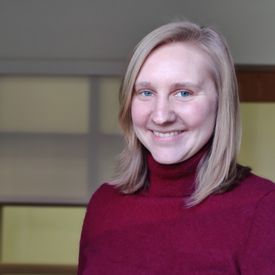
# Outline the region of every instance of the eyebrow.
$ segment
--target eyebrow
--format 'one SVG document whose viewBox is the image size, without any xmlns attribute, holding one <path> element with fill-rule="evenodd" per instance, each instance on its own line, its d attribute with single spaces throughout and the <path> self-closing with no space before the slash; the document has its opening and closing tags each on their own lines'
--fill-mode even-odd
<svg viewBox="0 0 275 275">
<path fill-rule="evenodd" d="M 146 88 L 151 87 L 152 86 L 150 82 L 144 81 L 140 81 L 142 82 L 136 82 L 134 86 L 135 89 Z"/>
<path fill-rule="evenodd" d="M 196 83 L 185 81 L 187 82 L 177 82 L 172 84 L 172 89 L 173 89 L 188 88 L 200 90 L 202 89 L 202 83 Z M 146 81 L 142 81 L 140 82 L 136 82 L 134 86 L 135 89 L 138 89 L 151 87 L 155 86 L 150 82 Z"/>
</svg>

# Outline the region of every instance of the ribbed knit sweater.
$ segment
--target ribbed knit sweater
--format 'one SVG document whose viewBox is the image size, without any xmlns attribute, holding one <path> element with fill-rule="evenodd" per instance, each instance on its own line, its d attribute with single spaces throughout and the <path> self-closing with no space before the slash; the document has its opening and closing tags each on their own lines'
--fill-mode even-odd
<svg viewBox="0 0 275 275">
<path fill-rule="evenodd" d="M 106 183 L 101 186 L 93 195 L 88 206 L 83 226 L 80 247 L 78 275 L 174 275 L 230 275 L 236 274 L 251 275 L 275 275 L 275 186 L 272 182 L 251 174 L 236 187 L 232 190 L 222 194 L 211 195 L 199 205 L 191 208 L 185 207 L 183 198 L 191 193 L 193 189 L 196 168 L 202 156 L 201 152 L 190 159 L 179 164 L 165 165 L 155 162 L 152 157 L 148 155 L 149 185 L 147 190 L 136 194 L 128 195 L 121 194 L 116 188 Z"/>
</svg>

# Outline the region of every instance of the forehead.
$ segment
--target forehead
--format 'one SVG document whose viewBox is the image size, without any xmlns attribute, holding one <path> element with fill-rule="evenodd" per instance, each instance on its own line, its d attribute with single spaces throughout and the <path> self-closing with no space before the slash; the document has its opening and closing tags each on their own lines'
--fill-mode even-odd
<svg viewBox="0 0 275 275">
<path fill-rule="evenodd" d="M 192 43 L 180 42 L 173 42 L 171 43 L 165 44 L 158 47 L 151 52 L 145 60 L 136 78 L 136 82 L 147 80 L 147 78 L 152 78 L 155 76 L 162 76 L 165 78 L 169 75 L 170 77 L 172 73 L 175 77 L 194 78 L 200 79 L 204 77 L 210 77 L 210 62 L 209 57 L 205 52 L 196 45 Z"/>
</svg>

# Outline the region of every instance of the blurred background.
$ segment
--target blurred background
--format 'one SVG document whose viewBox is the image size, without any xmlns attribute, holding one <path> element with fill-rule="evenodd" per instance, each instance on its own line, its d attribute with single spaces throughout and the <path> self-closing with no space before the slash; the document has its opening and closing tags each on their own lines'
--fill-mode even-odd
<svg viewBox="0 0 275 275">
<path fill-rule="evenodd" d="M 275 151 L 275 130 L 274 126 L 275 110 L 275 2 L 271 0 L 191 0 L 149 0 L 145 1 L 119 0 L 114 1 L 100 0 L 83 1 L 63 0 L 0 0 L 0 204 L 0 274 L 75 274 L 78 254 L 78 243 L 86 205 L 93 192 L 103 181 L 112 178 L 115 160 L 123 145 L 123 141 L 117 121 L 118 109 L 118 90 L 128 59 L 133 48 L 142 37 L 157 26 L 174 20 L 188 19 L 203 25 L 211 25 L 224 34 L 228 41 L 236 64 L 241 91 L 241 106 L 243 126 L 243 138 L 239 162 L 251 166 L 255 172 L 275 181 L 274 157 Z"/>
</svg>

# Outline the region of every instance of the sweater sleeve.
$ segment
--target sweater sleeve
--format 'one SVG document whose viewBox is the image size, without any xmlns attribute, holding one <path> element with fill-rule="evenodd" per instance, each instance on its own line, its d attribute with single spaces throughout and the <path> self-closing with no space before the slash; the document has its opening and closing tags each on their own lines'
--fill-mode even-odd
<svg viewBox="0 0 275 275">
<path fill-rule="evenodd" d="M 78 275 L 90 274 L 89 270 L 87 271 L 90 259 L 90 254 L 92 253 L 91 246 L 91 238 L 94 234 L 95 226 L 100 226 L 100 221 L 102 217 L 101 211 L 103 207 L 102 206 L 106 204 L 106 199 L 108 202 L 108 194 L 112 188 L 106 184 L 102 184 L 92 196 L 89 202 L 87 207 L 86 212 L 83 223 L 81 234 L 79 247 L 78 270 Z"/>
<path fill-rule="evenodd" d="M 272 191 L 267 194 L 259 201 L 257 205 L 252 223 L 249 232 L 248 237 L 242 257 L 240 265 L 241 274 L 246 275 L 275 275 L 275 191 Z"/>
<path fill-rule="evenodd" d="M 94 214 L 97 203 L 96 203 L 98 195 L 98 193 L 100 197 L 100 195 L 102 187 L 100 187 L 93 195 L 90 200 L 87 207 L 83 223 L 82 228 L 79 247 L 78 269 L 77 275 L 83 275 L 85 274 L 85 270 L 87 266 L 88 262 L 88 252 L 90 243 L 89 242 L 90 237 L 92 233 L 91 233 L 93 226 Z"/>
<path fill-rule="evenodd" d="M 86 265 L 86 261 L 87 261 L 85 253 L 85 249 L 87 245 L 88 240 L 89 224 L 89 214 L 91 206 L 91 201 L 88 205 L 84 219 L 82 227 L 81 235 L 80 239 L 79 250 L 78 267 L 78 271 L 77 274 L 79 275 L 83 275 L 84 273 L 84 269 Z"/>
</svg>

